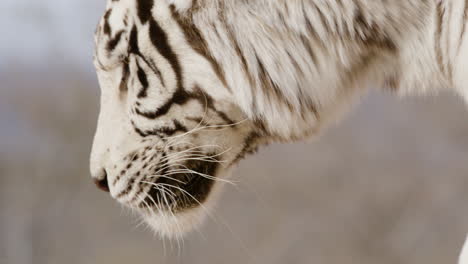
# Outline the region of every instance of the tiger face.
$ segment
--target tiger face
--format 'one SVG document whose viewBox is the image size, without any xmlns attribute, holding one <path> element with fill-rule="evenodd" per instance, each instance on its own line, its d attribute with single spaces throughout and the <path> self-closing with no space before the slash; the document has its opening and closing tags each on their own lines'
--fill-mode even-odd
<svg viewBox="0 0 468 264">
<path fill-rule="evenodd" d="M 230 93 L 218 76 L 216 70 L 210 62 L 186 42 L 181 27 L 173 17 L 170 7 L 157 1 L 138 1 L 123 0 L 109 2 L 107 10 L 98 27 L 95 39 L 96 51 L 94 60 L 101 90 L 101 108 L 91 156 L 91 174 L 101 188 L 107 189 L 118 202 L 136 210 L 153 229 L 167 236 L 173 236 L 189 230 L 203 218 L 223 183 L 229 182 L 227 178 L 230 170 L 237 161 L 257 147 L 258 132 L 234 102 Z"/>
</svg>

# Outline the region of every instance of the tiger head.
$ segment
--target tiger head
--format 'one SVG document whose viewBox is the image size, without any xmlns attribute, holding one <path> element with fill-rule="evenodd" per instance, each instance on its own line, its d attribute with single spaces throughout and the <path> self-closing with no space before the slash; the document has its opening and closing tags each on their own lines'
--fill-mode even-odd
<svg viewBox="0 0 468 264">
<path fill-rule="evenodd" d="M 136 210 L 153 229 L 167 236 L 173 236 L 189 230 L 202 220 L 223 183 L 230 182 L 227 178 L 230 170 L 236 162 L 256 148 L 262 140 L 261 129 L 244 114 L 235 101 L 221 71 L 213 60 L 203 52 L 205 44 L 199 32 L 183 30 L 184 24 L 175 17 L 174 10 L 165 1 L 139 0 L 109 1 L 107 11 L 98 26 L 95 36 L 95 65 L 101 90 L 101 107 L 91 157 L 91 175 L 100 187 L 109 191 L 112 197 L 120 203 Z"/>
</svg>

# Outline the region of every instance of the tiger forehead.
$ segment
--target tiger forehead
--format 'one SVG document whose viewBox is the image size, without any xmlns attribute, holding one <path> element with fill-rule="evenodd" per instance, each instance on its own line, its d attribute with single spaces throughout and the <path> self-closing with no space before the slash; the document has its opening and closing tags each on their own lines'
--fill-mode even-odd
<svg viewBox="0 0 468 264">
<path fill-rule="evenodd" d="M 102 17 L 95 33 L 95 47 L 94 62 L 97 67 L 104 70 L 113 68 L 119 64 L 126 56 L 129 37 L 129 28 L 133 25 L 133 21 L 131 12 L 132 8 L 131 3 L 135 1 L 120 0 L 122 1 L 109 0 L 106 11 Z"/>
<path fill-rule="evenodd" d="M 131 7 L 127 4 L 115 4 L 113 5 L 109 5 L 106 10 L 102 18 L 99 26 L 101 31 L 106 35 L 112 35 L 117 30 L 122 29 L 128 27 L 131 18 L 130 13 Z"/>
</svg>

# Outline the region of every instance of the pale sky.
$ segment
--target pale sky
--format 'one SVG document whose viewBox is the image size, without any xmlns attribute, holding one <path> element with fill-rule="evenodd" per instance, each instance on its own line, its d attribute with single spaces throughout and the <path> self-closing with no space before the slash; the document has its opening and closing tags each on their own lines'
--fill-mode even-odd
<svg viewBox="0 0 468 264">
<path fill-rule="evenodd" d="M 89 65 L 92 55 L 94 29 L 105 7 L 105 0 L 81 0 L 77 1 L 65 0 L 0 0 L 0 40 L 0 64 L 24 64 L 32 66 L 37 63 L 41 63 L 50 58 L 81 66 Z"/>
</svg>

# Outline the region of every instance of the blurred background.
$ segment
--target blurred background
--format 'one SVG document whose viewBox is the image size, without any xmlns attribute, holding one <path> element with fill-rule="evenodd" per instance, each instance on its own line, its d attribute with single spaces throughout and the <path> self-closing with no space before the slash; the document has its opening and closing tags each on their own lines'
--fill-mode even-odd
<svg viewBox="0 0 468 264">
<path fill-rule="evenodd" d="M 176 242 L 162 241 L 143 226 L 138 226 L 138 219 L 93 186 L 88 171 L 88 158 L 97 117 L 99 90 L 91 60 L 94 28 L 105 6 L 105 0 L 64 1 L 60 0 L 1 0 L 0 9 L 0 156 L 0 264 L 38 264 L 203 263 L 357 263 L 361 264 L 436 263 L 456 263 L 468 226 L 468 112 L 461 100 L 451 95 L 443 95 L 436 97 L 399 99 L 387 94 L 372 93 L 345 119 L 314 143 L 270 146 L 243 162 L 234 174 L 239 186 L 227 188 L 213 216 L 200 230 L 189 235 L 180 246 Z"/>
</svg>

